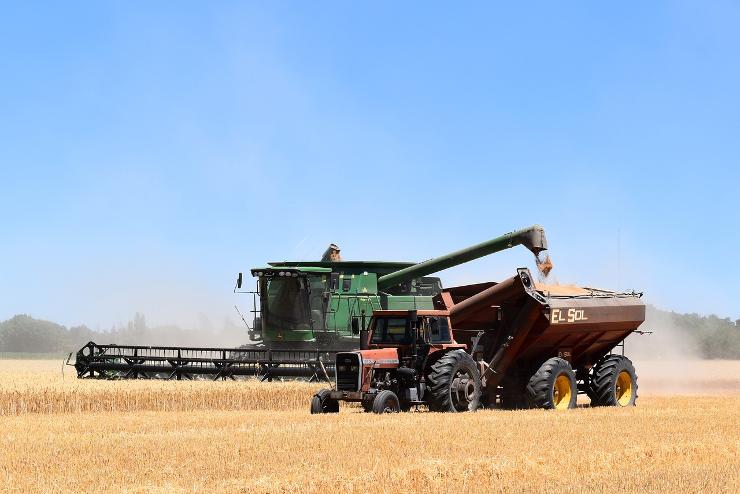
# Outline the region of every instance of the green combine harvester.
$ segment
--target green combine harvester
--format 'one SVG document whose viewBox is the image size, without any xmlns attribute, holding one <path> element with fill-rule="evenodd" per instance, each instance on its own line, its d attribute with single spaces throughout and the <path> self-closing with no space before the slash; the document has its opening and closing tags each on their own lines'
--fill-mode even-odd
<svg viewBox="0 0 740 494">
<path fill-rule="evenodd" d="M 359 348 L 359 328 L 365 328 L 374 310 L 432 310 L 434 297 L 443 290 L 440 279 L 429 275 L 521 244 L 538 256 L 547 246 L 544 229 L 534 225 L 446 255 L 419 263 L 360 261 L 272 262 L 265 267 L 251 269 L 251 275 L 256 278 L 257 291 L 245 292 L 254 296 L 253 324 L 248 333 L 253 344 L 237 348 L 157 347 L 129 345 L 101 345 L 91 342 L 77 352 L 75 366 L 79 377 L 189 379 L 206 376 L 215 379 L 234 378 L 238 376 L 259 376 L 265 380 L 287 377 L 304 377 L 312 380 L 326 379 L 334 373 L 335 352 Z M 239 272 L 236 289 L 241 290 L 244 284 L 243 274 Z"/>
</svg>

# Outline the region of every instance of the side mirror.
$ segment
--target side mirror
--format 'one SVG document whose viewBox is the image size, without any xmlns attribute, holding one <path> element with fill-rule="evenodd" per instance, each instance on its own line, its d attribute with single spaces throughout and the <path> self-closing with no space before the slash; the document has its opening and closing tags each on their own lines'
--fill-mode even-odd
<svg viewBox="0 0 740 494">
<path fill-rule="evenodd" d="M 236 284 L 238 289 L 240 289 L 242 288 L 243 280 L 243 274 L 240 272 L 239 271 Z"/>
<path fill-rule="evenodd" d="M 359 326 L 359 322 L 357 318 L 353 318 L 351 322 L 352 333 L 357 336 L 360 332 Z"/>
</svg>

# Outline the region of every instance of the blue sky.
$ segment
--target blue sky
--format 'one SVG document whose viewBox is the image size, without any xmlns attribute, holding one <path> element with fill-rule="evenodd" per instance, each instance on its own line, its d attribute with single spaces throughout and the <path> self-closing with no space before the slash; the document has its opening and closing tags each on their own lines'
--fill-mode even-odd
<svg viewBox="0 0 740 494">
<path fill-rule="evenodd" d="M 347 259 L 423 260 L 537 222 L 547 229 L 557 282 L 645 291 L 646 300 L 664 308 L 740 318 L 736 286 L 740 273 L 736 252 L 739 243 L 740 87 L 740 6 L 734 2 L 636 2 L 603 7 L 589 2 L 527 4 L 527 8 L 483 2 L 451 7 L 430 2 L 260 2 L 138 2 L 40 3 L 4 4 L 0 25 L 0 226 L 0 320 L 21 312 L 61 322 L 107 328 L 143 311 L 154 322 L 218 327 L 240 300 L 231 293 L 236 272 L 273 260 L 317 258 L 329 242 L 339 243 Z M 527 250 L 517 249 L 441 273 L 447 285 L 504 278 L 533 263 Z"/>
</svg>

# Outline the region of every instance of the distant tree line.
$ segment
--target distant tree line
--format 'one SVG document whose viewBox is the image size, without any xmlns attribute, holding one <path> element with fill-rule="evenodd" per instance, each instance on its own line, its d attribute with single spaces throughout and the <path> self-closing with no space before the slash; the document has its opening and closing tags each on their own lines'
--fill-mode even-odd
<svg viewBox="0 0 740 494">
<path fill-rule="evenodd" d="M 220 332 L 188 330 L 173 326 L 148 327 L 144 315 L 137 313 L 127 325 L 106 331 L 95 331 L 83 325 L 68 328 L 52 322 L 36 319 L 28 315 L 18 315 L 0 323 L 0 352 L 47 353 L 64 353 L 76 351 L 89 341 L 102 343 L 160 345 L 227 346 L 234 347 L 248 342 L 245 327 L 226 324 Z M 705 359 L 740 359 L 740 320 L 735 321 L 713 315 L 683 314 L 664 311 L 648 305 L 646 323 L 640 328 L 653 331 L 654 335 L 639 337 L 630 347 L 630 351 L 647 356 L 676 356 L 668 350 L 680 347 L 683 354 Z"/>
<path fill-rule="evenodd" d="M 53 322 L 33 318 L 29 315 L 18 315 L 0 323 L 0 353 L 65 353 L 77 351 L 88 342 L 124 344 L 209 346 L 221 345 L 226 346 L 238 346 L 247 342 L 246 327 L 229 324 L 224 324 L 224 328 L 219 332 L 183 329 L 173 325 L 148 328 L 144 315 L 137 313 L 127 325 L 120 327 L 114 327 L 106 331 L 95 331 L 84 325 L 69 328 Z"/>
<path fill-rule="evenodd" d="M 740 320 L 733 321 L 729 318 L 721 318 L 715 315 L 703 316 L 695 313 L 685 314 L 660 310 L 652 306 L 648 306 L 645 328 L 655 332 L 651 337 L 654 341 L 647 343 L 648 347 L 655 346 L 656 352 L 660 353 L 662 345 L 673 348 L 680 346 L 686 355 L 707 359 L 740 359 Z"/>
</svg>

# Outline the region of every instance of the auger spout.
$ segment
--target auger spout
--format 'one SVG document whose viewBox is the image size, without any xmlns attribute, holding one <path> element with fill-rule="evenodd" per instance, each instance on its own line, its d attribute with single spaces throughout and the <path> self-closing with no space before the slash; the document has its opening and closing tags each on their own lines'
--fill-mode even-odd
<svg viewBox="0 0 740 494">
<path fill-rule="evenodd" d="M 547 249 L 547 242 L 544 230 L 541 226 L 535 225 L 528 228 L 508 233 L 498 237 L 449 254 L 425 261 L 388 274 L 378 278 L 378 290 L 385 290 L 401 283 L 437 272 L 519 245 L 523 245 L 537 256 L 542 251 Z"/>
</svg>

